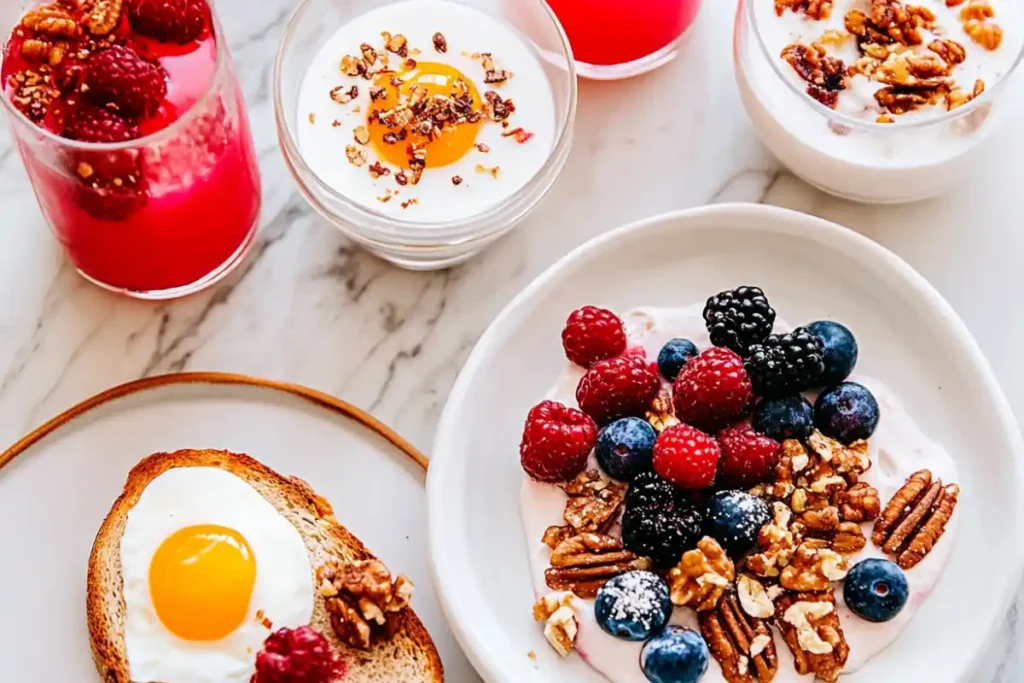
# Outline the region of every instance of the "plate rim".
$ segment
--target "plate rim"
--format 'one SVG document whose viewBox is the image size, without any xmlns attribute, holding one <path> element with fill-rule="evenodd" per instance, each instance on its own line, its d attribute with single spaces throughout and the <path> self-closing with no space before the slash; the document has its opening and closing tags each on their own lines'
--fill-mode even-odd
<svg viewBox="0 0 1024 683">
<path fill-rule="evenodd" d="M 667 212 L 631 222 L 597 236 L 578 246 L 549 266 L 521 290 L 488 325 L 464 363 L 452 387 L 438 423 L 431 451 L 431 463 L 426 482 L 429 563 L 437 596 L 452 631 L 467 657 L 485 680 L 492 682 L 516 683 L 501 659 L 485 660 L 480 653 L 491 651 L 486 635 L 473 628 L 471 607 L 458 599 L 459 589 L 457 582 L 449 583 L 457 560 L 447 554 L 447 545 L 443 543 L 450 531 L 443 514 L 446 498 L 442 492 L 448 469 L 456 466 L 444 455 L 458 426 L 453 405 L 464 399 L 472 376 L 480 370 L 484 350 L 497 340 L 498 331 L 515 312 L 566 271 L 607 245 L 667 223 L 675 223 L 678 231 L 691 230 L 690 221 L 709 217 L 737 221 L 747 218 L 773 219 L 777 224 L 769 232 L 814 234 L 818 242 L 840 248 L 845 245 L 870 257 L 902 280 L 947 322 L 957 342 L 971 362 L 978 381 L 995 402 L 1005 441 L 1012 445 L 1016 457 L 1011 459 L 1010 472 L 1016 485 L 1014 518 L 1024 517 L 1024 441 L 1015 415 L 988 361 L 970 330 L 952 307 L 927 279 L 894 252 L 858 232 L 820 217 L 773 205 L 746 203 L 720 203 Z M 1015 538 L 1013 552 L 1016 560 L 1000 593 L 1008 611 L 1024 574 L 1024 538 Z M 990 642 L 1004 617 L 989 624 L 964 670 L 955 673 L 958 679 L 978 667 L 985 653 L 984 643 Z M 779 228 L 789 225 L 788 231 Z"/>
<path fill-rule="evenodd" d="M 93 410 L 123 398 L 155 389 L 176 385 L 246 386 L 279 392 L 293 396 L 357 422 L 382 437 L 423 470 L 427 469 L 429 458 L 394 430 L 362 409 L 325 392 L 302 385 L 237 373 L 210 371 L 196 371 L 161 374 L 142 378 L 119 384 L 93 395 L 71 406 L 24 435 L 0 454 L 0 471 L 47 437 Z"/>
</svg>

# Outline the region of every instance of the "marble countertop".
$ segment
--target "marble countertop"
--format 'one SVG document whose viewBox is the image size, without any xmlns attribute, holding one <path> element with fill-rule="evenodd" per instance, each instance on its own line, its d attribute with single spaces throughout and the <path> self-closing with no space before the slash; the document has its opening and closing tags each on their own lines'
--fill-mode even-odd
<svg viewBox="0 0 1024 683">
<path fill-rule="evenodd" d="M 72 404 L 111 385 L 152 374 L 184 370 L 225 370 L 289 380 L 330 392 L 369 410 L 429 453 L 434 426 L 460 366 L 485 326 L 526 283 L 573 247 L 619 224 L 669 210 L 725 201 L 765 202 L 816 214 L 859 231 L 898 253 L 933 283 L 964 319 L 989 357 L 1017 414 L 1024 415 L 1024 368 L 1018 352 L 1024 345 L 1024 316 L 1003 298 L 1024 289 L 1024 234 L 1018 223 L 1024 208 L 1015 161 L 1024 153 L 1024 127 L 1004 130 L 986 171 L 955 191 L 934 201 L 901 207 L 865 207 L 825 196 L 784 171 L 755 137 L 734 87 L 731 58 L 732 3 L 709 0 L 674 64 L 626 83 L 582 83 L 574 148 L 563 175 L 535 214 L 512 234 L 468 264 L 446 272 L 415 273 L 398 270 L 353 247 L 305 205 L 281 161 L 276 143 L 270 89 L 272 59 L 294 0 L 218 0 L 246 92 L 263 174 L 265 204 L 262 228 L 252 255 L 229 279 L 205 293 L 174 303 L 149 304 L 112 296 L 83 281 L 63 259 L 38 210 L 20 160 L 5 132 L 0 139 L 0 202 L 4 203 L 6 248 L 0 251 L 0 443 L 8 442 Z M 1024 655 L 1015 626 L 1021 601 L 1011 609 L 977 682 L 1007 683 L 1024 678 Z"/>
</svg>

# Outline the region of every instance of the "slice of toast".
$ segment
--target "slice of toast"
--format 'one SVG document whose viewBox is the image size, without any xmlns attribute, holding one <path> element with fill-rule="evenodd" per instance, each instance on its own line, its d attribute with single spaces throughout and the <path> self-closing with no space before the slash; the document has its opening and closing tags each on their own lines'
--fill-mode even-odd
<svg viewBox="0 0 1024 683">
<path fill-rule="evenodd" d="M 369 550 L 334 518 L 331 505 L 300 479 L 284 477 L 249 456 L 214 450 L 183 450 L 172 453 L 158 453 L 141 460 L 130 472 L 122 494 L 116 501 L 99 529 L 89 560 L 87 591 L 87 618 L 94 660 L 104 683 L 131 683 L 124 639 L 125 606 L 121 568 L 120 544 L 128 513 L 136 504 L 145 488 L 155 477 L 172 468 L 201 466 L 222 468 L 245 480 L 299 531 L 307 548 L 312 572 L 329 560 L 340 558 L 347 561 L 374 559 Z M 399 614 L 395 635 L 389 640 L 375 643 L 368 651 L 353 650 L 339 641 L 333 632 L 323 598 L 316 593 L 311 626 L 327 637 L 338 656 L 347 663 L 344 683 L 441 683 L 444 679 L 442 663 L 429 634 L 411 608 Z"/>
</svg>

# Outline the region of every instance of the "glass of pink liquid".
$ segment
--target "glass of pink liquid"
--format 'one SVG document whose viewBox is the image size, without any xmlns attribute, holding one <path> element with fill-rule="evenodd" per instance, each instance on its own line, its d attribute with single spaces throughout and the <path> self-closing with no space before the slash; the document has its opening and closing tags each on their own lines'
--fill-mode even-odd
<svg viewBox="0 0 1024 683">
<path fill-rule="evenodd" d="M 102 287 L 139 298 L 163 299 L 190 294 L 216 282 L 242 260 L 253 239 L 258 223 L 261 199 L 260 180 L 253 141 L 237 76 L 219 25 L 211 7 L 201 34 L 182 44 L 137 34 L 126 14 L 103 40 L 128 47 L 148 62 L 158 64 L 166 74 L 167 92 L 156 111 L 129 118 L 138 137 L 118 142 L 84 142 L 67 138 L 77 106 L 93 105 L 80 83 L 90 67 L 88 49 L 78 52 L 76 46 L 91 47 L 93 55 L 105 48 L 89 35 L 89 21 L 76 15 L 75 2 L 47 6 L 67 9 L 82 25 L 61 60 L 40 60 L 24 43 L 40 35 L 21 22 L 27 8 L 11 3 L 3 11 L 4 27 L 12 27 L 2 66 L 4 101 L 14 136 L 43 213 L 71 262 L 83 276 Z M 25 105 L 24 75 L 38 74 L 52 93 L 40 105 Z M 100 107 L 128 118 L 117 106 L 107 103 Z"/>
<path fill-rule="evenodd" d="M 571 44 L 579 75 L 587 78 L 608 80 L 627 78 L 652 70 L 671 61 L 676 55 L 677 43 L 696 16 L 701 0 L 547 0 L 560 21 Z"/>
</svg>

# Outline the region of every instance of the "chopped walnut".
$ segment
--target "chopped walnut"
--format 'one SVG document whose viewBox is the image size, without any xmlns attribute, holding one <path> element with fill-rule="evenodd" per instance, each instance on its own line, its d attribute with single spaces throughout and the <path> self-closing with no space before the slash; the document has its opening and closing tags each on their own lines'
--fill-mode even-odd
<svg viewBox="0 0 1024 683">
<path fill-rule="evenodd" d="M 370 139 L 370 135 L 366 126 L 360 125 L 355 128 L 353 132 L 354 141 L 361 145 L 367 145 Z"/>
<path fill-rule="evenodd" d="M 812 673 L 819 679 L 833 683 L 837 680 L 849 657 L 849 648 L 836 611 L 834 594 L 830 591 L 819 593 L 801 593 L 784 595 L 776 602 L 776 621 L 793 656 L 795 669 L 801 675 Z"/>
<path fill-rule="evenodd" d="M 31 61 L 38 61 L 45 62 L 51 66 L 56 66 L 61 63 L 66 53 L 65 48 L 48 40 L 37 38 L 32 38 L 24 41 L 21 48 L 22 56 Z"/>
<path fill-rule="evenodd" d="M 963 63 L 966 58 L 966 50 L 964 46 L 957 42 L 949 39 L 936 39 L 929 44 L 929 49 L 937 54 L 951 67 Z"/>
<path fill-rule="evenodd" d="M 868 441 L 860 440 L 848 445 L 825 436 L 819 431 L 815 430 L 808 439 L 808 445 L 823 461 L 831 463 L 835 472 L 845 475 L 851 484 L 856 483 L 858 476 L 870 469 L 871 464 Z M 917 70 L 917 75 L 922 76 L 925 66 L 919 65 L 911 68 Z"/>
<path fill-rule="evenodd" d="M 780 585 L 789 590 L 803 592 L 821 592 L 829 589 L 831 582 L 843 579 L 849 568 L 848 561 L 838 553 L 828 548 L 828 542 L 821 539 L 807 539 L 802 541 L 796 550 L 789 565 L 783 569 L 780 575 Z"/>
<path fill-rule="evenodd" d="M 850 522 L 842 522 L 835 528 L 834 533 L 830 541 L 830 547 L 833 551 L 845 556 L 853 555 L 860 552 L 866 546 L 867 540 L 860 523 Z"/>
<path fill-rule="evenodd" d="M 848 522 L 869 522 L 877 518 L 880 513 L 881 507 L 878 490 L 864 482 L 859 482 L 846 491 L 839 493 L 838 506 L 841 519 Z"/>
<path fill-rule="evenodd" d="M 917 89 L 928 89 L 947 86 L 949 82 L 946 77 L 949 73 L 949 65 L 938 57 L 927 55 L 915 55 L 912 51 L 899 54 L 893 53 L 880 65 L 875 73 L 875 80 L 888 85 Z"/>
<path fill-rule="evenodd" d="M 317 577 L 320 593 L 324 598 L 326 608 L 330 616 L 332 628 L 340 640 L 350 646 L 359 649 L 367 649 L 376 638 L 391 638 L 394 618 L 408 606 L 414 587 L 411 581 L 402 574 L 393 580 L 386 566 L 378 560 L 361 560 L 347 563 L 329 562 L 317 569 Z"/>
<path fill-rule="evenodd" d="M 996 23 L 989 21 L 981 21 L 972 19 L 964 23 L 964 31 L 970 36 L 973 41 L 987 50 L 992 51 L 997 50 L 1001 46 L 1004 34 L 1003 29 Z"/>
<path fill-rule="evenodd" d="M 610 579 L 633 569 L 646 569 L 650 567 L 648 558 L 639 558 L 633 553 L 623 548 L 621 541 L 613 537 L 594 533 L 583 533 L 566 539 L 555 547 L 551 555 L 551 568 L 545 570 L 546 583 L 551 589 L 571 591 L 583 599 L 595 597 L 599 588 Z"/>
<path fill-rule="evenodd" d="M 357 167 L 363 166 L 367 160 L 367 152 L 353 145 L 347 145 L 345 149 L 347 160 L 353 165 Z"/>
<path fill-rule="evenodd" d="M 30 30 L 53 39 L 71 39 L 77 37 L 79 32 L 79 26 L 66 9 L 57 4 L 52 4 L 30 10 L 22 17 L 21 24 Z"/>
<path fill-rule="evenodd" d="M 735 577 L 735 567 L 719 544 L 711 537 L 705 537 L 698 542 L 696 549 L 685 552 L 677 566 L 670 570 L 668 579 L 671 590 L 671 600 L 675 605 L 692 607 L 699 612 L 714 609 L 720 599 Z"/>
<path fill-rule="evenodd" d="M 444 54 L 447 50 L 447 41 L 444 35 L 439 32 L 433 33 L 432 40 L 433 46 L 436 52 Z"/>
<path fill-rule="evenodd" d="M 789 528 L 792 513 L 784 503 L 774 502 L 775 516 L 773 523 L 763 526 L 759 532 L 758 539 L 759 552 L 748 557 L 746 561 L 746 568 L 758 576 L 767 578 L 778 577 L 781 571 L 790 563 L 797 545 L 797 540 Z"/>
<path fill-rule="evenodd" d="M 922 470 L 913 474 L 885 507 L 875 524 L 872 539 L 886 554 L 897 557 L 897 563 L 904 569 L 909 569 L 917 565 L 932 549 L 944 532 L 946 526 L 953 513 L 959 499 L 959 487 L 955 484 L 945 486 L 941 480 L 933 480 L 930 470 Z"/>
<path fill-rule="evenodd" d="M 898 86 L 888 86 L 879 90 L 875 94 L 876 101 L 891 114 L 901 115 L 920 107 L 933 105 L 942 100 L 945 96 L 944 88 L 940 88 L 920 90 L 902 88 Z"/>
<path fill-rule="evenodd" d="M 333 100 L 339 104 L 346 104 L 357 98 L 359 93 L 358 86 L 353 85 L 349 87 L 341 86 L 333 88 L 329 93 L 332 100 Z"/>
<path fill-rule="evenodd" d="M 807 92 L 823 105 L 834 109 L 837 105 L 839 92 L 847 87 L 845 65 L 842 60 L 827 55 L 823 46 L 818 45 L 808 46 L 801 43 L 788 45 L 782 52 L 782 58 L 809 84 Z"/>
<path fill-rule="evenodd" d="M 952 110 L 963 106 L 972 101 L 985 92 L 985 84 L 984 80 L 978 79 L 975 83 L 972 91 L 969 93 L 958 86 L 949 91 L 946 96 L 946 106 L 947 110 Z"/>
<path fill-rule="evenodd" d="M 550 645 L 560 656 L 565 657 L 569 655 L 574 647 L 578 629 L 578 625 L 572 605 L 572 595 L 553 593 L 543 597 L 533 605 L 533 615 L 536 622 L 545 622 L 544 634 Z"/>
<path fill-rule="evenodd" d="M 971 0 L 971 2 L 963 7 L 959 13 L 959 17 L 962 22 L 966 22 L 970 20 L 982 21 L 986 19 L 992 18 L 996 15 L 994 10 L 987 0 Z"/>
<path fill-rule="evenodd" d="M 796 13 L 802 13 L 811 19 L 818 20 L 827 20 L 831 15 L 833 0 L 775 0 L 775 11 L 778 16 L 782 16 L 786 9 L 788 9 Z"/>
<path fill-rule="evenodd" d="M 95 36 L 105 36 L 111 33 L 120 24 L 122 13 L 122 0 L 97 0 L 93 5 L 87 16 L 87 26 L 90 33 Z"/>
<path fill-rule="evenodd" d="M 385 37 L 385 46 L 388 51 L 396 54 L 403 58 L 407 56 L 408 52 L 407 44 L 407 40 L 405 36 L 401 34 L 394 35 L 386 34 Z"/>
</svg>

